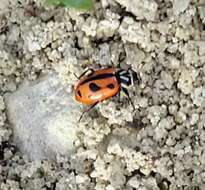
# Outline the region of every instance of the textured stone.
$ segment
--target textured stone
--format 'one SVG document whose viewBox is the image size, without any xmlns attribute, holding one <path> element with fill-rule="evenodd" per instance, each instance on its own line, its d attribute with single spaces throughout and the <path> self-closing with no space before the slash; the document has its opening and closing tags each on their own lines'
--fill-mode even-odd
<svg viewBox="0 0 205 190">
<path fill-rule="evenodd" d="M 185 94 L 190 94 L 192 92 L 193 86 L 193 77 L 192 79 L 191 72 L 189 70 L 183 69 L 179 78 L 178 83 L 177 85 L 180 90 Z"/>
<path fill-rule="evenodd" d="M 22 86 L 15 92 L 11 94 L 7 94 L 5 99 L 6 101 L 7 112 L 9 120 L 12 125 L 13 129 L 14 140 L 22 152 L 26 153 L 31 159 L 36 160 L 45 158 L 52 159 L 58 154 L 69 155 L 74 150 L 73 143 L 76 138 L 76 122 L 80 114 L 79 108 L 72 98 L 71 94 L 68 94 L 54 75 L 49 75 L 42 78 L 37 82 L 33 83 L 29 82 L 24 82 Z"/>
<path fill-rule="evenodd" d="M 195 89 L 194 90 L 191 95 L 191 97 L 193 101 L 194 104 L 200 107 L 205 107 L 205 87 L 203 86 L 201 87 L 199 87 Z"/>
<path fill-rule="evenodd" d="M 149 21 L 154 21 L 157 13 L 157 10 L 158 6 L 156 2 L 152 0 L 142 0 L 144 1 L 138 0 L 115 0 L 119 3 L 126 8 L 127 11 L 133 13 L 139 20 L 145 19 Z"/>
<path fill-rule="evenodd" d="M 148 28 L 140 23 L 141 22 L 135 22 L 133 18 L 131 17 L 124 17 L 121 24 L 119 28 L 119 32 L 122 38 L 122 41 L 125 42 L 129 42 L 139 44 L 144 48 L 146 47 L 150 49 L 150 48 L 152 49 L 153 48 L 152 45 L 150 38 L 150 32 Z"/>
<path fill-rule="evenodd" d="M 173 10 L 175 15 L 178 15 L 183 12 L 187 9 L 190 2 L 190 0 L 173 0 Z"/>
<path fill-rule="evenodd" d="M 198 8 L 200 17 L 202 20 L 204 24 L 205 22 L 205 6 L 201 6 L 199 7 Z"/>
</svg>

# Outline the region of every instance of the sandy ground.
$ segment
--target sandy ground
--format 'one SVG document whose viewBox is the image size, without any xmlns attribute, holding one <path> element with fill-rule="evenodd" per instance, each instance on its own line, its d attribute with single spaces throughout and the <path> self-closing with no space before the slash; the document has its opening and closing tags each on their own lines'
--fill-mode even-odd
<svg viewBox="0 0 205 190">
<path fill-rule="evenodd" d="M 49 7 L 37 0 L 33 2 L 24 0 L 14 1 L 0 0 L 0 122 L 0 190 L 7 190 L 69 190 L 161 190 L 201 190 L 205 189 L 205 63 L 205 0 L 101 0 L 95 3 L 95 9 L 89 13 L 78 12 L 62 8 Z M 69 92 L 73 93 L 73 85 L 77 82 L 74 73 L 79 76 L 85 68 L 91 67 L 96 69 L 101 67 L 116 66 L 120 63 L 124 67 L 130 66 L 141 76 L 141 83 L 129 89 L 132 99 L 137 109 L 133 112 L 131 107 L 124 97 L 122 99 L 124 103 L 120 104 L 115 98 L 105 101 L 84 117 L 82 121 L 78 126 L 78 139 L 76 145 L 76 152 L 69 157 L 59 155 L 55 160 L 31 161 L 21 152 L 13 139 L 13 133 L 11 125 L 7 117 L 7 106 L 4 100 L 5 93 L 15 93 L 23 80 L 36 81 L 40 75 L 49 72 L 56 73 L 60 82 L 67 85 Z"/>
</svg>

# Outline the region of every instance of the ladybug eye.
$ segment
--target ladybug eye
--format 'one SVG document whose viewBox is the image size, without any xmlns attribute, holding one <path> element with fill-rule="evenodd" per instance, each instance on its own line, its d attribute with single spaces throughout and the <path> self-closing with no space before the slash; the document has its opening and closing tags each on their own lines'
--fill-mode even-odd
<svg viewBox="0 0 205 190">
<path fill-rule="evenodd" d="M 107 88 L 112 89 L 114 89 L 115 85 L 114 87 L 114 84 L 109 84 L 108 83 Z"/>
<path fill-rule="evenodd" d="M 92 92 L 95 92 L 101 89 L 102 88 L 97 85 L 98 84 L 92 83 L 91 83 L 90 82 L 89 87 Z"/>
<path fill-rule="evenodd" d="M 77 91 L 77 92 L 80 97 L 82 98 L 82 96 L 80 90 Z"/>
</svg>

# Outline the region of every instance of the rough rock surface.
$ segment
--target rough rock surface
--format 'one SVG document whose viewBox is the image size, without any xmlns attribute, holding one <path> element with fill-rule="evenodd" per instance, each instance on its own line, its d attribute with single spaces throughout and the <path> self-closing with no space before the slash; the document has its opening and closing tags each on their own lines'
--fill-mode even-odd
<svg viewBox="0 0 205 190">
<path fill-rule="evenodd" d="M 75 103 L 71 94 L 67 93 L 64 86 L 62 86 L 54 74 L 50 74 L 41 78 L 35 82 L 24 81 L 17 91 L 10 94 L 6 94 L 5 100 L 8 118 L 12 126 L 14 141 L 23 153 L 33 160 L 54 159 L 58 154 L 65 155 L 69 157 L 74 150 L 74 142 L 76 139 L 78 117 L 80 117 L 80 113 L 79 106 Z"/>
<path fill-rule="evenodd" d="M 153 0 L 143 0 L 145 1 L 137 0 L 129 0 L 131 1 L 123 0 L 115 0 L 123 6 L 126 7 L 126 11 L 129 12 L 133 13 L 137 18 L 137 19 L 141 20 L 145 19 L 149 21 L 154 21 L 156 17 L 157 13 L 157 9 L 158 7 L 157 3 Z"/>
<path fill-rule="evenodd" d="M 204 177 L 205 157 L 205 89 L 205 16 L 205 0 L 105 0 L 95 1 L 94 11 L 84 13 L 61 7 L 51 7 L 45 4 L 40 0 L 29 0 L 7 1 L 3 0 L 0 6 L 0 124 L 0 189 L 5 190 L 11 189 L 40 190 L 52 189 L 61 190 L 132 190 L 136 189 L 143 190 L 155 189 L 166 190 L 203 190 L 205 183 Z M 76 151 L 69 157 L 65 154 L 52 161 L 48 158 L 40 162 L 29 162 L 14 139 L 15 133 L 8 121 L 16 118 L 8 118 L 7 107 L 3 98 L 6 93 L 10 92 L 17 93 L 24 80 L 37 81 L 40 75 L 54 70 L 57 74 L 59 82 L 67 86 L 68 94 L 73 93 L 73 87 L 76 82 L 75 75 L 79 76 L 85 68 L 91 67 L 95 69 L 110 66 L 118 66 L 119 62 L 124 69 L 130 66 L 141 76 L 141 83 L 130 88 L 129 93 L 136 108 L 134 112 L 126 99 L 122 94 L 120 103 L 115 97 L 103 102 L 90 112 L 86 114 L 79 124 L 74 126 L 78 129 L 73 147 Z M 59 118 L 51 117 L 50 122 L 55 125 Z M 66 126 L 70 122 L 63 120 L 61 126 Z M 63 107 L 59 112 L 60 114 L 67 108 Z"/>
</svg>

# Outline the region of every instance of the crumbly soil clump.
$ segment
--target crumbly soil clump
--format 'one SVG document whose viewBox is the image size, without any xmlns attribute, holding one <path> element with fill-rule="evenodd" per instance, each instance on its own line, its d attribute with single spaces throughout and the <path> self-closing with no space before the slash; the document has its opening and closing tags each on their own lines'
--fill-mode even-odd
<svg viewBox="0 0 205 190">
<path fill-rule="evenodd" d="M 205 51 L 205 0 L 102 0 L 95 2 L 94 10 L 90 12 L 80 12 L 59 7 L 49 7 L 40 0 L 34 1 L 18 0 L 20 1 L 1 0 L 0 9 L 0 189 L 5 190 L 15 189 L 36 190 L 132 190 L 176 190 L 180 189 L 193 190 L 203 190 L 205 185 Z M 129 92 L 136 108 L 134 112 L 125 97 L 121 97 L 122 105 L 115 97 L 105 101 L 85 116 L 78 125 L 78 138 L 75 143 L 76 151 L 70 158 L 63 156 L 57 156 L 55 160 L 31 161 L 20 151 L 13 140 L 13 132 L 7 117 L 6 104 L 4 100 L 4 94 L 18 91 L 18 86 L 25 80 L 37 80 L 40 76 L 50 72 L 56 73 L 62 84 L 66 84 L 69 92 L 73 93 L 73 87 L 76 82 L 75 75 L 80 75 L 84 69 L 90 67 L 95 69 L 111 66 L 117 67 L 119 62 L 124 69 L 130 66 L 140 75 L 141 83 L 130 88 Z"/>
</svg>

